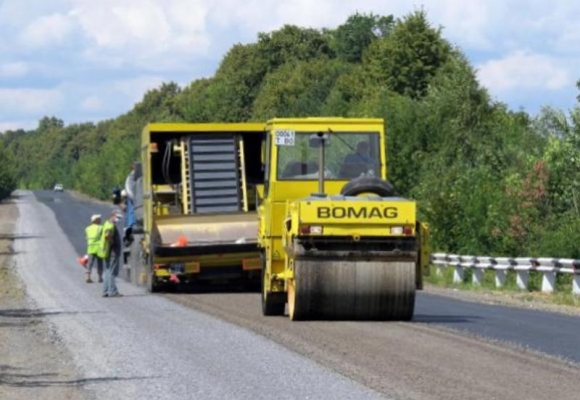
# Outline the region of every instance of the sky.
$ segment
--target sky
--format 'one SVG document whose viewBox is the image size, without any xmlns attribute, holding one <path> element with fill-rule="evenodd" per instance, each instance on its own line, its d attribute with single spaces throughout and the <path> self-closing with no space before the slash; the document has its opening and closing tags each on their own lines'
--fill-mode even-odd
<svg viewBox="0 0 580 400">
<path fill-rule="evenodd" d="M 81 122 L 95 122 L 116 117 L 132 109 L 148 90 L 159 87 L 162 82 L 177 82 L 182 88 L 197 78 L 212 76 L 224 55 L 233 44 L 256 42 L 258 32 L 270 32 L 288 24 L 314 28 L 335 28 L 356 12 L 402 17 L 422 7 L 433 27 L 441 27 L 444 38 L 461 48 L 476 69 L 481 84 L 487 88 L 493 100 L 505 103 L 514 111 L 523 110 L 535 115 L 546 105 L 567 112 L 578 104 L 576 82 L 580 77 L 580 2 L 569 0 L 348 0 L 17 0 L 0 0 L 0 132 L 12 129 L 35 129 L 43 116 L 55 116 L 62 119 L 66 125 Z"/>
</svg>

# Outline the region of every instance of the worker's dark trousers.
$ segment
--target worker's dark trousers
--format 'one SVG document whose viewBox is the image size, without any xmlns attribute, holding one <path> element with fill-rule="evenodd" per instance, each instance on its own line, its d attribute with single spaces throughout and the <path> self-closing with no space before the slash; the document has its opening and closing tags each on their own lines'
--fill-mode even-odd
<svg viewBox="0 0 580 400">
<path fill-rule="evenodd" d="M 103 275 L 103 268 L 104 260 L 94 254 L 90 254 L 89 257 L 87 268 L 87 273 L 90 278 L 92 271 L 92 270 L 95 264 L 97 265 L 97 269 L 98 277 L 102 277 Z"/>
<path fill-rule="evenodd" d="M 113 296 L 119 293 L 116 285 L 115 280 L 119 270 L 120 252 L 111 251 L 110 255 L 105 261 L 104 282 L 103 293 L 104 295 Z"/>
</svg>

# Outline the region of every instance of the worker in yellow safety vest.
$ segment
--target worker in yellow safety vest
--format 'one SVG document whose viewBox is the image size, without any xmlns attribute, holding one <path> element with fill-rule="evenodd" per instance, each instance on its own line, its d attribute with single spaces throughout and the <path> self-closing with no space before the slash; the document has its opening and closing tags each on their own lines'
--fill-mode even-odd
<svg viewBox="0 0 580 400">
<path fill-rule="evenodd" d="M 87 268 L 86 283 L 92 283 L 91 275 L 94 265 L 97 264 L 97 271 L 99 282 L 103 282 L 103 259 L 100 255 L 100 245 L 102 233 L 101 216 L 102 215 L 96 214 L 91 216 L 91 224 L 85 228 L 86 239 L 87 243 L 87 254 L 89 257 Z"/>
<path fill-rule="evenodd" d="M 118 275 L 122 250 L 122 244 L 120 230 L 118 225 L 122 223 L 122 210 L 116 209 L 110 213 L 109 218 L 103 223 L 103 230 L 100 243 L 99 254 L 104 260 L 104 278 L 103 297 L 118 297 L 122 296 L 118 291 L 115 281 L 116 276 Z"/>
</svg>

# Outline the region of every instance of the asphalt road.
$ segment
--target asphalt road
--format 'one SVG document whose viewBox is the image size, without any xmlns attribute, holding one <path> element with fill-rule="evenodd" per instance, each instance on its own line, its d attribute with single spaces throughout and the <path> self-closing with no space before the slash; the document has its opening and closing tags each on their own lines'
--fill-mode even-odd
<svg viewBox="0 0 580 400">
<path fill-rule="evenodd" d="M 580 330 L 580 318 L 558 314 L 469 302 L 422 292 L 418 295 L 415 319 L 409 323 L 291 322 L 283 317 L 264 318 L 260 314 L 259 294 L 243 293 L 170 294 L 119 299 L 128 314 L 122 316 L 132 321 L 141 312 L 158 315 L 160 325 L 180 321 L 191 313 L 197 318 L 205 318 L 218 325 L 225 321 L 259 334 L 258 338 L 267 338 L 269 345 L 274 342 L 293 353 L 312 360 L 325 367 L 389 397 L 415 399 L 501 399 L 538 398 L 577 399 L 580 392 L 580 375 L 577 366 L 570 366 L 551 357 L 558 357 L 574 362 L 580 362 L 577 334 Z M 106 214 L 110 207 L 79 201 L 66 193 L 36 192 L 37 202 L 31 197 L 24 197 L 22 207 L 33 209 L 39 216 L 47 213 L 39 203 L 43 203 L 53 210 L 59 225 L 70 242 L 58 246 L 73 246 L 78 255 L 84 252 L 83 228 L 94 211 Z M 171 300 L 165 304 L 182 304 L 185 308 L 168 312 L 156 311 L 149 302 Z M 120 282 L 121 290 L 143 294 L 141 289 Z M 297 378 L 294 384 L 304 388 L 305 382 L 292 371 L 289 376 Z M 283 370 L 267 369 L 275 376 L 283 375 Z M 175 343 L 176 330 L 171 330 L 170 342 Z M 77 283 L 79 290 L 95 290 Z M 180 346 L 191 346 L 192 337 Z M 291 397 L 304 398 L 294 390 Z M 224 340 L 217 333 L 214 343 Z M 329 391 L 322 397 L 335 398 Z M 45 216 L 47 230 L 51 216 Z M 309 387 L 307 392 L 320 399 Z M 59 243 L 68 241 L 59 235 Z M 151 318 L 145 314 L 139 318 Z M 251 366 L 241 368 L 247 371 Z"/>
</svg>

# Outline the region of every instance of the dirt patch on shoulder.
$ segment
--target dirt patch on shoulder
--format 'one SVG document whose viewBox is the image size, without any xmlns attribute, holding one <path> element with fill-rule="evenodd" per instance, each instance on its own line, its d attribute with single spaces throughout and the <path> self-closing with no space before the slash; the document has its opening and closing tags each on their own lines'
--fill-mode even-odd
<svg viewBox="0 0 580 400">
<path fill-rule="evenodd" d="M 17 276 L 12 258 L 14 241 L 19 239 L 15 234 L 15 226 L 18 216 L 18 207 L 10 202 L 2 202 L 0 206 L 0 398 L 17 400 L 40 399 L 56 400 L 65 399 L 84 399 L 89 398 L 81 386 L 82 382 L 75 373 L 75 367 L 70 356 L 58 342 L 58 337 L 51 330 L 45 319 L 47 315 L 40 310 L 32 309 L 28 303 L 25 288 Z"/>
</svg>

